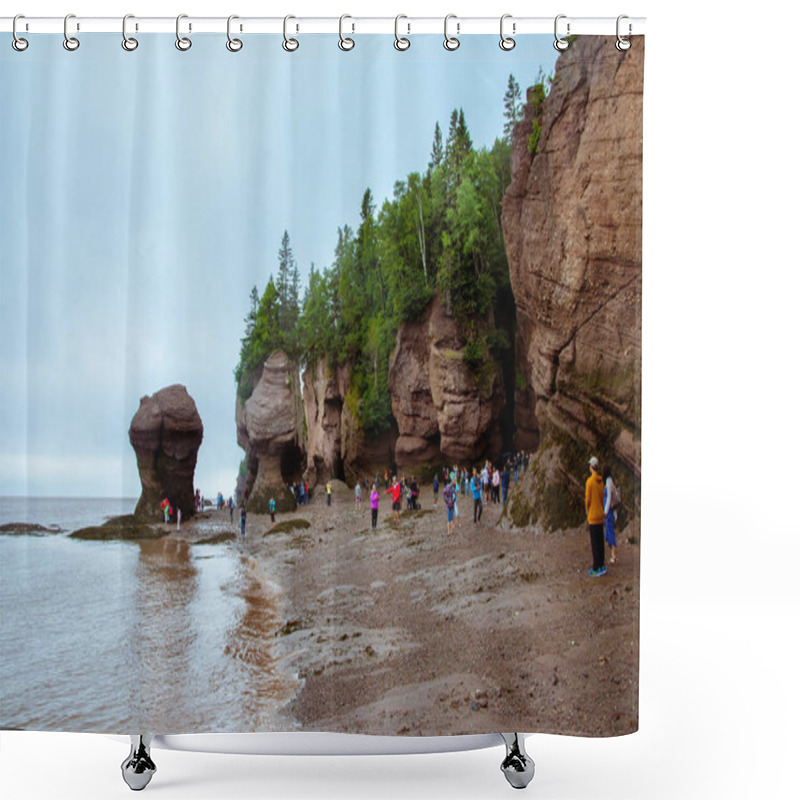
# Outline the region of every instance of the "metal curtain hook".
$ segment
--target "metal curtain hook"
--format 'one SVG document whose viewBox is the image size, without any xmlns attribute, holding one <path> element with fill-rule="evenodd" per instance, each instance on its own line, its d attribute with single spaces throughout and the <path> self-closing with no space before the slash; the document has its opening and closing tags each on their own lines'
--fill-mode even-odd
<svg viewBox="0 0 800 800">
<path fill-rule="evenodd" d="M 283 48 L 288 52 L 293 52 L 299 48 L 299 41 L 294 38 L 289 38 L 287 33 L 288 27 L 288 21 L 296 18 L 292 15 L 288 15 L 284 18 L 283 33 L 284 40 L 282 44 Z"/>
<path fill-rule="evenodd" d="M 354 39 L 343 36 L 343 23 L 345 19 L 352 19 L 351 15 L 345 14 L 340 17 L 339 24 L 339 40 L 338 45 L 341 50 L 345 51 L 349 51 L 353 49 L 355 45 Z M 352 27 L 354 31 L 354 25 Z"/>
<path fill-rule="evenodd" d="M 137 49 L 139 43 L 137 39 L 127 35 L 127 21 L 134 18 L 133 14 L 128 14 L 123 17 L 122 28 L 122 41 L 121 45 L 126 51 L 131 52 Z"/>
<path fill-rule="evenodd" d="M 555 39 L 554 44 L 555 49 L 561 52 L 567 49 L 569 45 L 569 39 L 560 37 L 558 30 L 558 24 L 560 19 L 565 19 L 568 17 L 564 14 L 560 14 L 555 17 L 554 30 Z M 567 21 L 567 36 L 570 36 L 570 23 Z"/>
<path fill-rule="evenodd" d="M 457 15 L 453 14 L 449 14 L 445 17 L 444 24 L 444 38 L 443 47 L 449 51 L 456 51 L 460 45 L 459 39 L 455 36 L 452 37 L 448 35 L 448 26 L 449 20 L 457 18 Z M 460 30 L 460 23 L 457 23 L 457 35 Z"/>
<path fill-rule="evenodd" d="M 632 25 L 628 23 L 628 37 L 623 37 L 620 32 L 620 24 L 623 19 L 630 19 L 625 15 L 620 15 L 617 19 L 616 30 L 617 40 L 615 44 L 616 48 L 620 51 L 625 51 L 630 49 L 632 43 L 629 37 L 632 32 Z"/>
<path fill-rule="evenodd" d="M 12 29 L 13 37 L 12 46 L 16 51 L 21 52 L 27 49 L 29 42 L 24 38 L 19 37 L 17 33 L 17 20 L 26 18 L 21 14 L 16 16 L 13 18 Z"/>
<path fill-rule="evenodd" d="M 399 19 L 407 19 L 407 15 L 398 15 L 395 19 L 395 38 L 394 47 L 400 51 L 406 51 L 411 45 L 410 39 L 404 37 L 400 37 L 399 32 Z M 408 31 L 410 34 L 410 24 L 407 24 Z"/>
<path fill-rule="evenodd" d="M 187 37 L 182 36 L 180 30 L 180 25 L 181 19 L 189 18 L 187 14 L 179 14 L 176 19 L 176 48 L 182 51 L 186 51 L 192 47 L 192 41 Z"/>
<path fill-rule="evenodd" d="M 500 41 L 499 45 L 502 50 L 507 51 L 513 50 L 516 44 L 515 39 L 504 34 L 504 23 L 506 19 L 512 18 L 512 14 L 504 14 L 500 20 Z M 516 33 L 516 27 L 515 23 L 512 23 L 512 32 Z"/>
<path fill-rule="evenodd" d="M 243 44 L 241 40 L 237 38 L 232 38 L 231 31 L 231 21 L 240 18 L 236 15 L 232 15 L 228 17 L 227 26 L 227 38 L 226 47 L 231 52 L 237 52 L 241 50 L 243 46 Z"/>
<path fill-rule="evenodd" d="M 64 40 L 63 45 L 66 50 L 71 51 L 77 50 L 80 44 L 79 40 L 77 38 L 68 36 L 68 21 L 72 18 L 76 18 L 76 14 L 66 14 L 64 21 Z"/>
</svg>

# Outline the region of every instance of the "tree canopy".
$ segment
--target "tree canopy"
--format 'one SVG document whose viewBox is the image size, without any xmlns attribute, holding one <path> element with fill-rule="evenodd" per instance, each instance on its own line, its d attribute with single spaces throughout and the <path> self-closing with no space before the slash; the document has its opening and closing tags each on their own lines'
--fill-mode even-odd
<svg viewBox="0 0 800 800">
<path fill-rule="evenodd" d="M 332 264 L 321 271 L 312 266 L 302 303 L 299 298 L 299 281 L 288 233 L 284 233 L 278 254 L 277 280 L 270 278 L 260 299 L 254 286 L 236 377 L 241 397 L 246 398 L 252 390 L 252 374 L 272 351 L 281 348 L 298 363 L 311 363 L 324 357 L 330 367 L 346 362 L 350 365 L 351 395 L 347 400 L 367 434 L 376 435 L 390 428 L 392 420 L 388 383 L 389 361 L 399 323 L 420 318 L 437 291 L 449 313 L 458 318 L 468 342 L 481 351 L 480 343 L 469 340 L 476 335 L 476 322 L 485 320 L 501 298 L 507 298 L 509 279 L 501 226 L 501 201 L 510 179 L 510 146 L 506 137 L 498 138 L 491 148 L 474 149 L 462 109 L 452 110 L 446 140 L 438 123 L 434 130 L 430 160 L 424 172 L 414 172 L 395 184 L 393 195 L 378 210 L 369 187 L 362 198 L 358 228 L 340 227 Z M 507 341 L 507 337 L 496 337 L 495 343 Z"/>
</svg>

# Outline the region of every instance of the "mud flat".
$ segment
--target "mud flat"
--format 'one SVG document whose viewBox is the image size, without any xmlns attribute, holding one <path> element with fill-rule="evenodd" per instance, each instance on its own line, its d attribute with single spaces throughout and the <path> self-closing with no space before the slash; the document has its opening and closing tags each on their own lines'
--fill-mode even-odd
<svg viewBox="0 0 800 800">
<path fill-rule="evenodd" d="M 278 515 L 274 530 L 267 515 L 248 514 L 245 542 L 220 537 L 220 546 L 245 547 L 263 586 L 280 597 L 280 619 L 261 635 L 275 638 L 283 667 L 297 674 L 299 689 L 285 709 L 303 729 L 389 735 L 438 735 L 494 732 L 507 729 L 603 736 L 633 732 L 637 728 L 639 579 L 639 522 L 618 533 L 618 560 L 601 579 L 586 575 L 591 562 L 588 532 L 584 527 L 547 533 L 530 528 L 508 531 L 496 527 L 501 506 L 486 506 L 481 524 L 472 524 L 472 508 L 461 508 L 461 527 L 448 538 L 442 504 L 433 509 L 430 488 L 422 491 L 422 512 L 405 512 L 399 526 L 391 522 L 388 499 L 383 495 L 377 531 L 371 530 L 369 508 L 356 512 L 350 494 L 335 494 L 330 508 L 322 496 L 296 511 Z M 227 512 L 214 512 L 192 522 L 186 536 L 200 540 L 238 529 L 238 513 L 231 525 Z"/>
</svg>

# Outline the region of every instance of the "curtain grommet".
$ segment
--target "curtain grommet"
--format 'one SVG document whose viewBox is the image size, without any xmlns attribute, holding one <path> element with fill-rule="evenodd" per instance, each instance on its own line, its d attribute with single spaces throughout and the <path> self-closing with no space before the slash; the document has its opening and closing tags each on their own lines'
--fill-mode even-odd
<svg viewBox="0 0 800 800">
<path fill-rule="evenodd" d="M 453 14 L 449 14 L 445 17 L 444 24 L 444 40 L 443 45 L 446 50 L 453 52 L 458 49 L 460 45 L 460 41 L 457 37 L 460 30 L 460 23 L 457 23 L 456 30 L 456 36 L 450 36 L 448 33 L 448 24 L 450 19 L 456 19 L 457 15 Z"/>
<path fill-rule="evenodd" d="M 178 50 L 184 52 L 190 49 L 192 45 L 192 42 L 190 38 L 181 35 L 180 28 L 180 23 L 181 19 L 189 18 L 187 14 L 179 14 L 176 20 L 176 40 L 175 45 Z M 191 24 L 190 26 L 190 32 L 191 30 Z"/>
<path fill-rule="evenodd" d="M 66 14 L 64 21 L 64 36 L 63 47 L 70 52 L 77 50 L 80 45 L 80 41 L 75 37 L 68 35 L 68 20 L 76 18 L 76 14 Z M 79 30 L 79 25 L 76 29 Z"/>
<path fill-rule="evenodd" d="M 620 24 L 623 19 L 630 19 L 625 15 L 621 15 L 617 18 L 616 29 L 616 34 L 617 40 L 615 44 L 616 49 L 621 52 L 628 51 L 631 47 L 632 43 L 630 38 L 632 27 L 630 23 L 628 25 L 628 36 L 622 36 L 620 32 Z"/>
<path fill-rule="evenodd" d="M 355 42 L 352 38 L 343 36 L 343 24 L 345 19 L 352 19 L 351 15 L 345 14 L 339 18 L 339 40 L 338 45 L 341 50 L 347 52 L 353 50 L 355 46 Z M 354 31 L 354 25 L 352 27 Z"/>
<path fill-rule="evenodd" d="M 399 23 L 400 19 L 407 19 L 407 15 L 398 15 L 395 19 L 395 37 L 394 46 L 397 50 L 402 52 L 408 50 L 411 45 L 410 39 L 399 36 Z M 407 25 L 408 31 L 406 32 L 410 33 L 410 24 Z"/>
<path fill-rule="evenodd" d="M 299 41 L 295 38 L 290 38 L 288 35 L 288 21 L 297 18 L 291 14 L 284 17 L 283 32 L 283 36 L 284 40 L 282 44 L 283 49 L 288 52 L 295 52 L 299 47 Z"/>
<path fill-rule="evenodd" d="M 558 30 L 559 19 L 566 19 L 568 15 L 560 14 L 555 17 L 554 28 L 554 34 L 555 38 L 554 42 L 554 46 L 557 51 L 562 52 L 568 48 L 570 43 L 568 39 L 560 36 Z M 567 37 L 570 35 L 570 23 L 567 21 Z"/>
<path fill-rule="evenodd" d="M 231 22 L 235 19 L 239 19 L 238 15 L 232 15 L 228 17 L 227 26 L 227 37 L 226 48 L 231 52 L 238 52 L 243 49 L 243 44 L 242 40 L 231 36 Z"/>
<path fill-rule="evenodd" d="M 17 21 L 26 17 L 20 14 L 15 16 L 14 15 L 12 26 L 12 35 L 13 33 L 12 45 L 13 49 L 18 52 L 23 52 L 28 48 L 29 44 L 28 40 L 18 36 L 17 29 Z"/>
<path fill-rule="evenodd" d="M 127 21 L 134 18 L 133 14 L 128 14 L 123 17 L 122 26 L 122 42 L 121 44 L 122 48 L 128 52 L 132 52 L 138 48 L 139 43 L 137 39 L 127 35 Z"/>
<path fill-rule="evenodd" d="M 515 39 L 511 36 L 506 36 L 504 32 L 504 24 L 506 19 L 512 18 L 512 14 L 504 14 L 500 20 L 500 38 L 499 47 L 506 52 L 513 50 L 516 45 Z M 516 27 L 515 23 L 512 23 L 512 33 L 516 33 Z"/>
</svg>

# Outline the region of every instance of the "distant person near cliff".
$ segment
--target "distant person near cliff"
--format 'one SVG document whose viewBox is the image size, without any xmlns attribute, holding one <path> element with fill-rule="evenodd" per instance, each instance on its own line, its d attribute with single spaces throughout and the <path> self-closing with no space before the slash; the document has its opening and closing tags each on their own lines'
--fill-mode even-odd
<svg viewBox="0 0 800 800">
<path fill-rule="evenodd" d="M 378 509 L 380 497 L 376 484 L 373 483 L 370 498 L 371 506 L 372 530 L 377 529 Z"/>
<path fill-rule="evenodd" d="M 361 507 L 361 485 L 360 481 L 357 481 L 355 487 L 355 507 L 356 511 L 360 511 Z"/>
<path fill-rule="evenodd" d="M 276 502 L 274 498 L 275 497 L 271 497 L 269 501 L 269 511 L 271 519 L 271 523 L 274 524 L 275 522 L 275 516 Z"/>
<path fill-rule="evenodd" d="M 587 517 L 593 561 L 593 565 L 588 574 L 593 577 L 601 576 L 606 574 L 605 559 L 604 527 L 605 519 L 603 504 L 603 494 L 604 490 L 602 477 L 598 470 L 599 464 L 597 457 L 593 456 L 589 459 L 590 475 L 586 480 L 585 491 L 585 506 Z"/>
<path fill-rule="evenodd" d="M 455 522 L 455 509 L 457 497 L 457 488 L 454 482 L 447 482 L 443 491 L 443 501 L 445 506 L 447 523 L 447 534 L 451 536 L 454 532 Z"/>
<path fill-rule="evenodd" d="M 385 492 L 392 495 L 392 507 L 393 521 L 400 523 L 400 516 L 402 497 L 403 488 L 396 476 L 394 476 L 392 486 Z"/>
<path fill-rule="evenodd" d="M 329 480 L 326 485 L 327 506 L 331 507 L 332 493 L 332 486 Z"/>
<path fill-rule="evenodd" d="M 245 505 L 243 504 L 240 510 L 240 521 L 241 535 L 243 539 L 245 537 L 246 519 L 247 514 Z"/>
<path fill-rule="evenodd" d="M 477 468 L 473 468 L 473 475 L 470 481 L 470 489 L 472 493 L 473 501 L 473 518 L 474 524 L 480 523 L 483 509 L 482 492 L 482 486 L 480 476 L 478 475 Z"/>
</svg>

